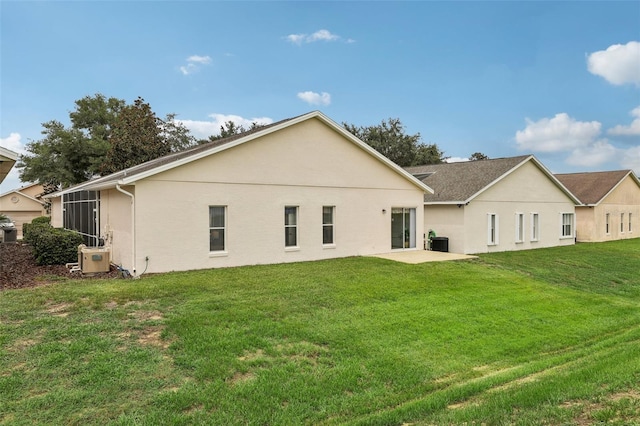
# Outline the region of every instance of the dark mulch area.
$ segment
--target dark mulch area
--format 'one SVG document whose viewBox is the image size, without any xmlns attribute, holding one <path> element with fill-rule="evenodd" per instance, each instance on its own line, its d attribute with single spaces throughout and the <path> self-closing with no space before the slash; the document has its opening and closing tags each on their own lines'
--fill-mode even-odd
<svg viewBox="0 0 640 426">
<path fill-rule="evenodd" d="M 70 273 L 69 269 L 64 265 L 37 265 L 30 246 L 22 243 L 0 243 L 0 290 L 15 289 L 39 286 L 62 281 L 66 279 L 84 279 L 107 278 L 114 278 L 122 276 L 113 266 L 110 272 L 91 275 L 84 275 L 78 272 Z"/>
</svg>

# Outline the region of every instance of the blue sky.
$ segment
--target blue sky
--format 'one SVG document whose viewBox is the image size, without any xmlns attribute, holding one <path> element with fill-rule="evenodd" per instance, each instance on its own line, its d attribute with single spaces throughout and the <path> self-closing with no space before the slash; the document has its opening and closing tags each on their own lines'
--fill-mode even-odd
<svg viewBox="0 0 640 426">
<path fill-rule="evenodd" d="M 23 154 L 27 142 L 41 138 L 42 123 L 55 119 L 67 124 L 76 99 L 99 93 L 131 102 L 140 95 L 160 117 L 173 112 L 200 138 L 217 132 L 221 123 L 227 120 L 271 122 L 319 109 L 337 122 L 371 126 L 391 117 L 400 118 L 409 134 L 420 133 L 425 143 L 436 143 L 450 158 L 464 158 L 479 151 L 493 158 L 533 153 L 553 172 L 631 169 L 640 174 L 640 2 L 257 2 L 159 1 L 113 2 L 0 1 L 0 145 Z M 0 193 L 21 186 L 15 170 L 0 186 Z"/>
</svg>

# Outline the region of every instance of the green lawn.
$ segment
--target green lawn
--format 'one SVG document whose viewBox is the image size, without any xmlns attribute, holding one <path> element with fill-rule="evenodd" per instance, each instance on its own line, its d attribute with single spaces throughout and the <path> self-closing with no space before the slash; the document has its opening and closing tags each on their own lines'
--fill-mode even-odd
<svg viewBox="0 0 640 426">
<path fill-rule="evenodd" d="M 374 258 L 351 258 L 316 262 L 236 268 L 147 276 L 137 280 L 67 281 L 38 288 L 0 292 L 0 424 L 267 424 L 274 425 L 325 424 L 470 424 L 640 424 L 640 239 L 617 242 L 485 255 L 476 260 L 410 265 Z"/>
</svg>

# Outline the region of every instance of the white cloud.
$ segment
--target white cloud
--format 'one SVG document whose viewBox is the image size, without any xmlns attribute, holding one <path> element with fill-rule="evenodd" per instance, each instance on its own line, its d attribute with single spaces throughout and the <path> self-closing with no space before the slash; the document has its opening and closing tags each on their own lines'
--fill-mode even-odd
<svg viewBox="0 0 640 426">
<path fill-rule="evenodd" d="M 457 157 L 449 157 L 445 159 L 445 162 L 448 163 L 467 162 L 471 160 L 469 158 Z"/>
<path fill-rule="evenodd" d="M 7 149 L 19 154 L 25 154 L 26 152 L 25 147 L 21 140 L 21 135 L 18 133 L 10 133 L 9 137 L 5 138 L 0 138 L 0 146 Z"/>
<path fill-rule="evenodd" d="M 622 156 L 621 165 L 626 169 L 632 169 L 638 175 L 640 175 L 640 146 L 636 146 L 623 151 Z"/>
<path fill-rule="evenodd" d="M 299 92 L 297 95 L 298 98 L 312 105 L 329 105 L 331 102 L 331 96 L 328 92 L 323 92 L 320 94 L 315 92 L 309 91 Z"/>
<path fill-rule="evenodd" d="M 570 150 L 588 146 L 592 144 L 600 133 L 601 123 L 596 121 L 586 122 L 580 122 L 570 117 L 565 113 L 558 113 L 552 119 L 544 118 L 536 122 L 526 119 L 527 125 L 524 130 L 517 131 L 516 135 L 516 139 L 519 149 L 540 152 L 557 152 Z"/>
<path fill-rule="evenodd" d="M 291 34 L 286 36 L 285 39 L 294 44 L 300 45 L 304 43 L 311 43 L 319 41 L 338 41 L 342 39 L 340 36 L 333 34 L 328 30 L 322 29 L 310 34 Z M 353 43 L 356 41 L 352 39 L 347 39 L 346 42 L 349 43 Z"/>
<path fill-rule="evenodd" d="M 622 85 L 627 83 L 631 83 L 640 86 L 640 42 L 636 41 L 630 41 L 625 45 L 617 44 L 609 46 L 605 51 L 598 51 L 590 54 L 587 59 L 588 70 L 593 74 L 598 75 L 604 78 L 610 83 L 616 85 Z"/>
<path fill-rule="evenodd" d="M 199 70 L 200 66 L 209 64 L 213 60 L 208 56 L 193 55 L 187 58 L 187 64 L 179 67 L 180 71 L 185 75 L 189 75 Z"/>
<path fill-rule="evenodd" d="M 640 106 L 632 110 L 629 114 L 634 118 L 630 125 L 626 126 L 622 125 L 618 125 L 608 130 L 608 133 L 612 135 L 621 135 L 640 136 Z"/>
<path fill-rule="evenodd" d="M 264 125 L 273 123 L 273 119 L 266 117 L 260 117 L 248 119 L 237 115 L 212 113 L 208 117 L 213 119 L 208 121 L 188 120 L 176 120 L 188 128 L 193 136 L 199 139 L 205 139 L 212 135 L 219 135 L 221 126 L 223 126 L 226 122 L 231 121 L 237 125 L 242 126 L 247 129 L 250 128 L 253 122 Z"/>
<path fill-rule="evenodd" d="M 602 139 L 588 145 L 579 147 L 573 150 L 567 160 L 568 164 L 576 166 L 589 167 L 594 167 L 605 163 L 615 159 L 618 152 L 619 151 L 605 139 Z"/>
</svg>

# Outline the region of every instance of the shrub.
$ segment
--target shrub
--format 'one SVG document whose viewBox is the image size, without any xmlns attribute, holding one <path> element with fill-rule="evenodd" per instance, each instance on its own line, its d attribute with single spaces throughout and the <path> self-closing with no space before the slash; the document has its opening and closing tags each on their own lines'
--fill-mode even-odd
<svg viewBox="0 0 640 426">
<path fill-rule="evenodd" d="M 40 265 L 45 265 L 64 264 L 77 261 L 78 246 L 83 243 L 83 239 L 81 235 L 76 232 L 58 228 L 54 228 L 49 226 L 49 228 L 42 227 L 42 232 L 37 233 L 36 241 L 33 245 L 35 260 Z"/>
<path fill-rule="evenodd" d="M 29 224 L 23 224 L 23 239 L 33 247 L 34 256 L 38 265 L 46 265 L 63 264 L 77 261 L 77 248 L 83 241 L 82 236 L 76 232 L 57 228 L 53 228 L 50 224 L 50 218 L 46 217 L 40 217 L 35 219 Z"/>
</svg>

